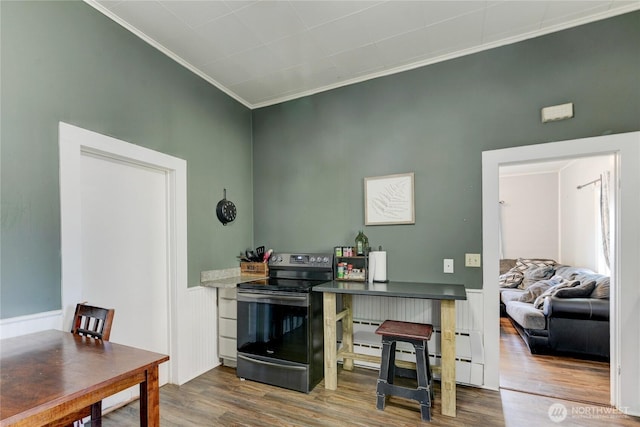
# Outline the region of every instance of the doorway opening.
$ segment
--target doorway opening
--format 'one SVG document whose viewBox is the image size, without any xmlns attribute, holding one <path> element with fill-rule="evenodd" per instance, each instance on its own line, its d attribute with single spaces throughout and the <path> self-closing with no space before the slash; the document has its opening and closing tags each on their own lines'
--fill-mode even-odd
<svg viewBox="0 0 640 427">
<path fill-rule="evenodd" d="M 640 257 L 640 243 L 637 238 L 640 233 L 640 224 L 636 221 L 640 214 L 640 131 L 602 136 L 487 151 L 482 153 L 483 262 L 484 324 L 483 337 L 485 348 L 484 386 L 498 391 L 500 371 L 499 286 L 495 278 L 499 276 L 499 169 L 501 165 L 608 154 L 615 154 L 618 181 L 612 184 L 611 191 L 615 193 L 616 229 L 611 231 L 613 259 L 610 294 L 611 313 L 610 322 L 610 382 L 611 386 L 610 399 L 611 404 L 631 415 L 640 414 L 640 391 L 637 387 L 637 379 L 640 375 L 639 357 L 640 337 L 631 325 L 640 324 L 640 314 L 637 309 L 640 293 L 637 284 L 640 280 L 640 271 L 637 267 L 637 261 Z"/>
<path fill-rule="evenodd" d="M 179 383 L 178 320 L 181 290 L 186 288 L 187 277 L 186 260 L 186 162 L 181 159 L 61 122 L 59 126 L 61 221 L 62 301 L 64 324 L 69 324 L 76 302 L 97 298 L 116 309 L 112 341 L 170 355 L 171 359 L 166 368 L 161 367 L 160 382 Z M 146 323 L 142 327 L 130 329 L 143 318 Z M 127 392 L 113 401 L 128 399 Z M 144 313 L 154 315 L 148 318 Z"/>
<path fill-rule="evenodd" d="M 499 168 L 500 222 L 500 274 L 509 274 L 507 269 L 519 259 L 548 261 L 553 263 L 547 274 L 533 289 L 542 289 L 561 279 L 555 275 L 555 267 L 567 265 L 606 276 L 610 275 L 609 229 L 615 230 L 615 203 L 607 196 L 611 181 L 616 181 L 615 156 L 610 154 L 540 162 L 531 162 L 503 165 Z M 526 317 L 520 318 L 516 308 L 532 308 L 520 303 L 533 304 L 533 298 L 538 292 L 526 290 L 533 282 L 529 280 L 518 285 L 506 284 L 501 290 L 500 347 L 500 388 L 550 397 L 604 405 L 610 405 L 610 365 L 608 359 L 594 355 L 581 355 L 544 350 L 545 331 L 541 330 L 533 341 L 529 338 L 520 325 Z M 516 313 L 515 318 L 508 313 L 504 304 L 517 296 L 519 302 L 509 308 Z M 609 328 L 599 336 L 609 353 Z M 593 334 L 590 339 L 599 339 Z"/>
</svg>

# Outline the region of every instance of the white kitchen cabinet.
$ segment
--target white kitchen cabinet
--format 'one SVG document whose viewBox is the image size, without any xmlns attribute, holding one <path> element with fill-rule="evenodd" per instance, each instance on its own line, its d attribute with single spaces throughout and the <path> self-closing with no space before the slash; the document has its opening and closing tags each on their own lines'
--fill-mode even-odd
<svg viewBox="0 0 640 427">
<path fill-rule="evenodd" d="M 232 288 L 218 288 L 218 339 L 219 357 L 222 361 L 223 365 L 234 367 L 236 366 L 237 352 L 237 291 L 235 287 Z"/>
</svg>

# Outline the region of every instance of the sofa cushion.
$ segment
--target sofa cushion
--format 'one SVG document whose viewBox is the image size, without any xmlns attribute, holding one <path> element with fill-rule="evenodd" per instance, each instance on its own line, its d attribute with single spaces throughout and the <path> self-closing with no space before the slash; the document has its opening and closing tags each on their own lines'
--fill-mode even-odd
<svg viewBox="0 0 640 427">
<path fill-rule="evenodd" d="M 609 299 L 610 278 L 611 277 L 595 273 L 587 273 L 583 272 L 575 276 L 576 280 L 580 280 L 582 282 L 595 281 L 595 287 L 593 291 L 590 296 L 591 298 L 604 299 Z"/>
<path fill-rule="evenodd" d="M 510 271 L 506 273 L 499 276 L 499 287 L 504 288 L 516 288 L 521 284 L 524 277 L 523 273 L 519 271 L 514 271 L 510 270 Z"/>
<path fill-rule="evenodd" d="M 554 265 L 557 263 L 553 260 L 549 259 L 535 259 L 519 258 L 516 260 L 516 264 L 514 268 L 523 272 L 531 267 L 540 267 Z"/>
<path fill-rule="evenodd" d="M 591 274 L 597 274 L 594 272 L 586 268 L 582 267 L 574 267 L 566 265 L 562 265 L 560 266 L 556 266 L 555 274 L 560 276 L 568 280 L 572 280 L 576 279 L 578 275 Z"/>
<path fill-rule="evenodd" d="M 518 287 L 522 289 L 526 289 L 533 284 L 543 280 L 551 278 L 554 274 L 554 267 L 551 265 L 545 265 L 543 266 L 534 266 L 530 267 L 524 271 L 524 277 L 521 284 Z"/>
<path fill-rule="evenodd" d="M 610 285 L 610 276 L 598 275 L 600 277 L 595 277 L 596 281 L 594 289 L 589 298 L 604 299 L 609 299 Z"/>
<path fill-rule="evenodd" d="M 580 298 L 589 297 L 593 291 L 596 284 L 595 280 L 591 280 L 593 281 L 582 282 L 578 285 L 573 287 L 564 288 L 560 289 L 555 292 L 554 296 L 560 298 Z"/>
<path fill-rule="evenodd" d="M 510 270 L 515 266 L 517 260 L 515 259 L 500 259 L 499 269 L 499 273 L 500 275 L 504 274 Z"/>
<path fill-rule="evenodd" d="M 518 258 L 515 262 L 514 266 L 506 272 L 503 273 L 502 270 L 507 264 L 508 259 L 501 260 L 501 274 L 499 277 L 499 286 L 502 288 L 513 288 L 518 287 L 522 289 L 526 288 L 522 284 L 526 271 L 531 268 L 544 267 L 556 264 L 554 260 L 546 259 L 532 259 Z M 528 285 L 532 284 L 536 281 L 548 278 L 549 276 L 545 277 L 538 277 L 534 280 L 526 283 Z"/>
<path fill-rule="evenodd" d="M 500 292 L 501 297 L 501 301 L 506 305 L 507 303 L 511 301 L 515 301 L 519 300 L 522 295 L 526 292 L 525 290 L 517 289 L 506 289 Z"/>
<path fill-rule="evenodd" d="M 546 329 L 546 319 L 542 311 L 534 308 L 532 304 L 516 301 L 511 301 L 506 304 L 507 314 L 515 321 L 525 329 Z"/>
</svg>

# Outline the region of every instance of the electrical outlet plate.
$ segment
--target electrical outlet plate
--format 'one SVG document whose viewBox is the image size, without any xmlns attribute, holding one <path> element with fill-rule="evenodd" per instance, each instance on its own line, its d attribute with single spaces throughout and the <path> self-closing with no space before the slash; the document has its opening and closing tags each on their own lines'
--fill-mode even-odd
<svg viewBox="0 0 640 427">
<path fill-rule="evenodd" d="M 444 273 L 454 273 L 454 260 L 452 259 L 444 259 L 443 268 L 444 266 Z"/>
<path fill-rule="evenodd" d="M 466 253 L 465 256 L 465 266 L 468 267 L 481 267 L 481 256 L 480 254 L 470 253 Z"/>
</svg>

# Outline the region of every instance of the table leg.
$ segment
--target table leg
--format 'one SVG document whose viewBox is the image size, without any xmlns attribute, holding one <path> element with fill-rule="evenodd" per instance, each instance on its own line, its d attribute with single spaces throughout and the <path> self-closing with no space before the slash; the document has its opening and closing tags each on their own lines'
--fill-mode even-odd
<svg viewBox="0 0 640 427">
<path fill-rule="evenodd" d="M 159 397 L 159 389 L 158 368 L 157 364 L 147 370 L 147 379 L 140 384 L 140 425 L 143 427 L 158 427 L 160 424 Z"/>
<path fill-rule="evenodd" d="M 336 320 L 336 293 L 323 292 L 323 303 L 324 323 L 323 327 L 324 333 L 324 373 L 325 389 L 332 390 L 337 390 L 337 353 Z"/>
<path fill-rule="evenodd" d="M 352 353 L 354 352 L 353 327 L 352 294 L 342 294 L 342 300 L 343 310 L 346 310 L 346 314 L 342 319 L 342 343 L 344 351 Z M 353 370 L 354 364 L 354 360 L 351 358 L 343 358 L 343 369 L 349 371 Z"/>
<path fill-rule="evenodd" d="M 442 414 L 453 417 L 456 417 L 456 378 L 455 371 L 456 359 L 455 361 L 456 353 L 455 346 L 456 342 L 455 331 L 455 323 L 456 319 L 455 312 L 455 300 L 441 300 L 441 357 L 441 382 L 442 404 Z"/>
</svg>

